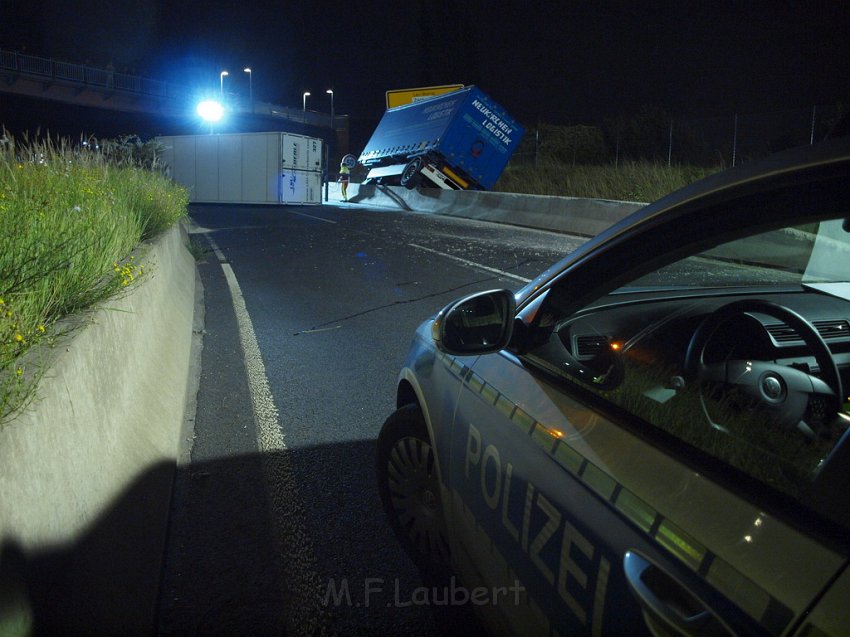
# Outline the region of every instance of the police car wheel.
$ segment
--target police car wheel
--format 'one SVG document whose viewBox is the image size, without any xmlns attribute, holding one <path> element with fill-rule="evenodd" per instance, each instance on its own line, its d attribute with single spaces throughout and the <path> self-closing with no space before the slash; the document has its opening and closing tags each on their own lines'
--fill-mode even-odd
<svg viewBox="0 0 850 637">
<path fill-rule="evenodd" d="M 449 564 L 449 555 L 442 504 L 433 448 L 430 442 L 422 413 L 417 405 L 408 405 L 397 410 L 386 420 L 378 437 L 376 464 L 379 491 L 386 514 L 395 533 L 402 544 L 420 568 L 439 571 Z"/>
</svg>

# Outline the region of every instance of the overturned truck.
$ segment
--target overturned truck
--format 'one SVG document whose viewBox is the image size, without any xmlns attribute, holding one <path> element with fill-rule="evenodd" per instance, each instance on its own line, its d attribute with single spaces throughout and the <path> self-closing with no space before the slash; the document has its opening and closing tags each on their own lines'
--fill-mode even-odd
<svg viewBox="0 0 850 637">
<path fill-rule="evenodd" d="M 369 169 L 365 183 L 379 183 L 404 186 L 410 189 L 428 185 L 448 189 L 488 190 L 493 187 L 519 144 L 525 130 L 500 106 L 474 85 L 462 89 L 387 110 L 357 161 Z"/>
</svg>

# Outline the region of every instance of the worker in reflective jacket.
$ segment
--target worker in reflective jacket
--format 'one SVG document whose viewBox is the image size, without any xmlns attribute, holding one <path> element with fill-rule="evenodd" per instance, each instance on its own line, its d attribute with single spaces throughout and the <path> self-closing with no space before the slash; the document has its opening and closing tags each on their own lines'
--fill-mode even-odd
<svg viewBox="0 0 850 637">
<path fill-rule="evenodd" d="M 350 178 L 350 169 L 345 159 L 340 163 L 339 175 L 340 191 L 343 201 L 347 202 L 347 189 Z"/>
</svg>

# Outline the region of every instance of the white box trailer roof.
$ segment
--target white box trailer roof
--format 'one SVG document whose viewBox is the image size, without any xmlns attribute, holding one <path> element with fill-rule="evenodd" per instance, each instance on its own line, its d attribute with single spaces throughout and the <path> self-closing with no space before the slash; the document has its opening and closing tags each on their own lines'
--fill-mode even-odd
<svg viewBox="0 0 850 637">
<path fill-rule="evenodd" d="M 322 140 L 288 133 L 257 133 L 169 136 L 157 137 L 164 147 L 163 160 L 173 180 L 188 188 L 191 202 L 205 203 L 300 204 L 320 204 L 324 147 Z M 312 173 L 309 177 L 300 173 Z"/>
</svg>

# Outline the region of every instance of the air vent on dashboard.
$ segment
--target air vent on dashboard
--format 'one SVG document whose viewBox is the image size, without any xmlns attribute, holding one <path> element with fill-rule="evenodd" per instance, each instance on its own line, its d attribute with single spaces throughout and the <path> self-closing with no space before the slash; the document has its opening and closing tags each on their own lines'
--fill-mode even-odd
<svg viewBox="0 0 850 637">
<path fill-rule="evenodd" d="M 597 355 L 608 345 L 608 341 L 607 337 L 598 335 L 579 335 L 575 337 L 576 347 L 576 356 L 581 357 L 593 357 Z"/>
<path fill-rule="evenodd" d="M 846 320 L 841 319 L 837 320 L 830 320 L 814 321 L 813 324 L 823 339 L 828 340 L 846 338 L 850 338 L 850 323 Z M 777 343 L 800 342 L 803 340 L 798 336 L 796 331 L 784 323 L 772 324 L 765 326 L 769 333 Z"/>
</svg>

